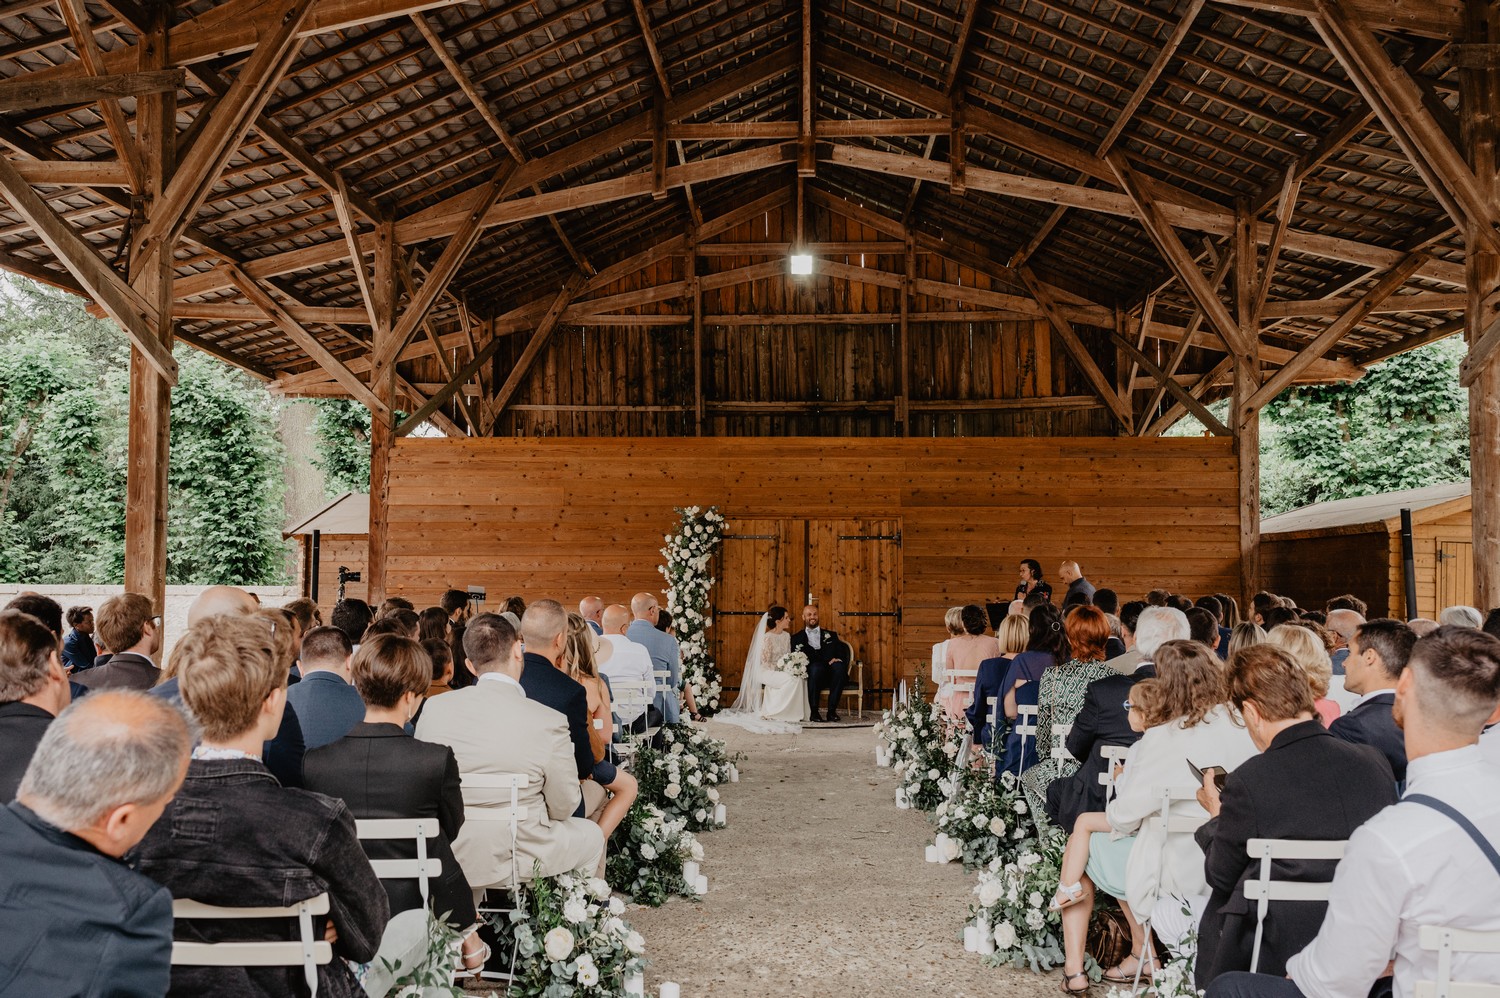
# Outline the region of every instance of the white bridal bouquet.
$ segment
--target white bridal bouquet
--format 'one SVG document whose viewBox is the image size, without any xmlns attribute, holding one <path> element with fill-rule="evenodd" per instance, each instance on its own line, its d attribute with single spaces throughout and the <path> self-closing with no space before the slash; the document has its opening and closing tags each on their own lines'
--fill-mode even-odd
<svg viewBox="0 0 1500 998">
<path fill-rule="evenodd" d="M 807 678 L 809 660 L 806 654 L 800 651 L 792 651 L 782 656 L 777 662 L 775 667 L 777 671 L 789 674 L 794 678 L 803 679 Z"/>
</svg>

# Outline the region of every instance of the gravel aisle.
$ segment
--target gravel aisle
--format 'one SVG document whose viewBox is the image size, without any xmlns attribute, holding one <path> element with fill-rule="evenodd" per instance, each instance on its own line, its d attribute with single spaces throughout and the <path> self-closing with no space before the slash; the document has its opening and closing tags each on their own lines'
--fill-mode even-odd
<svg viewBox="0 0 1500 998">
<path fill-rule="evenodd" d="M 627 918 L 647 937 L 648 994 L 664 980 L 680 982 L 685 998 L 749 996 L 942 996 L 1040 995 L 1054 993 L 1054 980 L 1008 969 L 992 970 L 964 951 L 959 936 L 974 879 L 957 864 L 938 866 L 921 862 L 931 828 L 920 812 L 900 811 L 893 806 L 894 781 L 889 771 L 874 767 L 874 738 L 869 728 L 811 730 L 795 736 L 758 736 L 728 725 L 710 724 L 711 732 L 745 755 L 740 782 L 721 789 L 729 813 L 729 826 L 702 836 L 710 891 L 700 904 L 678 899 L 661 909 L 632 909 Z"/>
</svg>

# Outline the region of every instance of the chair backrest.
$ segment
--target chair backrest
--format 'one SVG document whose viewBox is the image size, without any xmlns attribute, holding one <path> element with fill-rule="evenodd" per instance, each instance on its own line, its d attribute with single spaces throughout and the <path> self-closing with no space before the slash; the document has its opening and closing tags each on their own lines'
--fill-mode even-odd
<svg viewBox="0 0 1500 998">
<path fill-rule="evenodd" d="M 1465 982 L 1452 980 L 1452 959 L 1454 954 L 1500 954 L 1500 930 L 1479 931 L 1424 925 L 1419 928 L 1418 942 L 1422 949 L 1438 952 L 1437 981 L 1415 981 L 1415 998 L 1500 998 L 1500 984 L 1488 982 Z"/>
<path fill-rule="evenodd" d="M 302 966 L 311 994 L 315 998 L 318 988 L 318 967 L 329 964 L 333 958 L 332 946 L 313 931 L 312 915 L 326 915 L 330 909 L 328 894 L 324 893 L 293 905 L 273 907 L 231 907 L 210 905 L 187 899 L 173 900 L 173 919 L 208 920 L 228 920 L 297 918 L 300 938 L 290 941 L 223 942 L 213 943 L 174 941 L 171 960 L 172 965 L 238 967 Z"/>
<path fill-rule="evenodd" d="M 416 879 L 424 904 L 429 900 L 429 882 L 442 874 L 442 861 L 427 854 L 427 840 L 438 837 L 440 831 L 438 818 L 362 819 L 356 821 L 357 833 L 361 842 L 406 839 L 414 840 L 416 855 L 415 859 L 371 859 L 371 865 L 378 878 L 385 880 L 398 880 Z"/>
<path fill-rule="evenodd" d="M 1038 706 L 1034 704 L 1019 704 L 1017 708 L 1017 716 L 1012 732 L 1023 739 L 1030 738 L 1035 738 L 1037 734 L 1037 722 Z"/>
<path fill-rule="evenodd" d="M 465 801 L 465 821 L 508 821 L 511 841 L 511 887 L 515 888 L 520 880 L 515 860 L 520 822 L 528 819 L 529 809 L 519 803 L 519 791 L 530 786 L 530 778 L 525 774 L 489 774 L 461 773 L 461 782 L 464 787 L 469 788 L 500 791 L 502 799 L 508 792 L 510 804 L 476 805 Z"/>
<path fill-rule="evenodd" d="M 1066 747 L 1066 740 L 1071 730 L 1072 724 L 1052 724 L 1051 736 L 1052 742 L 1051 759 L 1073 761 L 1073 757 Z"/>
<path fill-rule="evenodd" d="M 1181 809 L 1173 806 L 1189 801 L 1196 802 L 1197 793 L 1200 788 L 1196 786 L 1179 786 L 1175 787 L 1156 787 L 1153 792 L 1159 802 L 1158 813 L 1147 820 L 1147 824 L 1156 829 L 1164 829 L 1166 834 L 1161 837 L 1160 850 L 1156 861 L 1159 868 L 1165 865 L 1167 846 L 1174 835 L 1191 834 L 1209 819 L 1207 814 L 1185 815 L 1175 812 Z"/>
<path fill-rule="evenodd" d="M 1122 763 L 1128 755 L 1129 747 L 1117 745 L 1102 745 L 1099 749 L 1101 757 L 1105 763 L 1105 767 L 1098 777 L 1099 783 L 1107 788 L 1111 789 L 1115 786 L 1116 780 L 1115 769 L 1117 764 Z"/>
<path fill-rule="evenodd" d="M 671 679 L 672 675 L 670 670 L 666 669 L 654 669 L 653 674 L 655 681 L 655 687 L 657 691 L 672 689 L 672 684 Z"/>
<path fill-rule="evenodd" d="M 629 680 L 619 679 L 612 682 L 612 695 L 614 704 L 618 706 L 646 708 L 654 702 L 655 687 L 653 683 L 642 680 Z"/>
<path fill-rule="evenodd" d="M 1250 973 L 1257 971 L 1265 920 L 1271 901 L 1327 901 L 1332 882 L 1279 881 L 1272 879 L 1273 861 L 1277 859 L 1327 860 L 1334 861 L 1343 858 L 1346 840 L 1291 840 L 1254 838 L 1247 841 L 1247 854 L 1253 860 L 1259 860 L 1259 877 L 1246 880 L 1243 887 L 1246 898 L 1257 902 L 1256 928 Z"/>
<path fill-rule="evenodd" d="M 944 669 L 943 674 L 943 681 L 955 685 L 967 685 L 972 686 L 977 679 L 978 669 Z"/>
</svg>

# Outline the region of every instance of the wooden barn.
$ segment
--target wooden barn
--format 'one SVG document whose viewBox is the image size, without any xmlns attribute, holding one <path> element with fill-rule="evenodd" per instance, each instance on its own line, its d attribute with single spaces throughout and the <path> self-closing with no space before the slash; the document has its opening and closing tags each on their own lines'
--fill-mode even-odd
<svg viewBox="0 0 1500 998">
<path fill-rule="evenodd" d="M 1329 596 L 1350 592 L 1369 603 L 1369 616 L 1422 617 L 1434 619 L 1442 608 L 1454 605 L 1475 605 L 1474 588 L 1472 500 L 1469 481 L 1315 504 L 1262 520 L 1262 584 L 1270 591 L 1292 597 L 1300 606 L 1319 607 Z M 1408 602 L 1402 510 L 1409 512 L 1415 603 Z"/>
<path fill-rule="evenodd" d="M 1462 378 L 1472 394 L 1476 600 L 1500 603 L 1500 329 L 1495 309 L 1500 275 L 1500 61 L 1478 56 L 1500 41 L 1500 7 L 1475 0 L 1014 0 L 495 0 L 11 0 L 0 7 L 0 267 L 77 292 L 119 323 L 132 344 L 126 585 L 160 595 L 165 577 L 168 425 L 176 343 L 223 357 L 287 396 L 352 397 L 372 410 L 367 592 L 430 600 L 449 584 L 572 598 L 659 587 L 657 550 L 679 504 L 717 502 L 732 521 L 720 577 L 722 660 L 735 661 L 734 613 L 817 594 L 863 642 L 884 687 L 915 670 L 945 606 L 1009 593 L 1020 557 L 1081 560 L 1089 577 L 1127 593 L 1159 581 L 1181 590 L 1260 587 L 1258 412 L 1291 384 L 1358 378 L 1369 363 L 1459 332 L 1471 343 Z M 1202 440 L 1160 437 L 1187 412 L 1210 429 Z M 1222 422 L 1206 405 L 1229 398 Z"/>
<path fill-rule="evenodd" d="M 345 583 L 343 591 L 349 598 L 368 599 L 369 589 L 365 576 L 368 558 L 369 495 L 360 493 L 345 492 L 306 518 L 287 527 L 282 538 L 296 540 L 298 583 L 304 596 L 315 599 L 324 612 L 325 620 L 338 599 L 341 569 L 361 577 Z"/>
</svg>

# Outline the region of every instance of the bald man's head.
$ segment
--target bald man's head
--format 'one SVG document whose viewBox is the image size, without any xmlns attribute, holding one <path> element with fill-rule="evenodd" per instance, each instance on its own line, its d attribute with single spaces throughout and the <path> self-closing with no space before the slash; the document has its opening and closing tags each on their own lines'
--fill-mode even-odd
<svg viewBox="0 0 1500 998">
<path fill-rule="evenodd" d="M 632 597 L 630 606 L 633 616 L 637 619 L 645 620 L 654 625 L 656 621 L 659 604 L 657 597 L 649 593 L 642 592 L 636 594 Z"/>
<path fill-rule="evenodd" d="M 1063 562 L 1060 568 L 1059 576 L 1063 582 L 1070 584 L 1083 576 L 1078 562 L 1072 560 Z"/>
<path fill-rule="evenodd" d="M 596 596 L 590 596 L 581 600 L 578 607 L 578 614 L 588 621 L 600 622 L 600 616 L 603 612 L 604 606 L 602 599 Z"/>
<path fill-rule="evenodd" d="M 241 588 L 222 585 L 207 587 L 192 603 L 188 611 L 187 624 L 190 628 L 198 620 L 217 615 L 241 615 L 255 612 L 259 607 L 258 601 L 252 594 Z"/>
<path fill-rule="evenodd" d="M 1366 622 L 1364 616 L 1351 609 L 1337 609 L 1327 612 L 1327 626 L 1337 634 L 1341 645 L 1347 645 L 1359 627 Z"/>
<path fill-rule="evenodd" d="M 103 690 L 72 704 L 47 727 L 20 785 L 17 799 L 51 824 L 85 839 L 106 854 L 118 857 L 136 845 L 159 816 L 184 777 L 193 739 L 185 716 L 171 701 L 136 691 Z"/>
<path fill-rule="evenodd" d="M 618 604 L 611 604 L 603 610 L 601 624 L 605 634 L 624 634 L 631 620 L 631 613 L 625 606 Z"/>
</svg>

